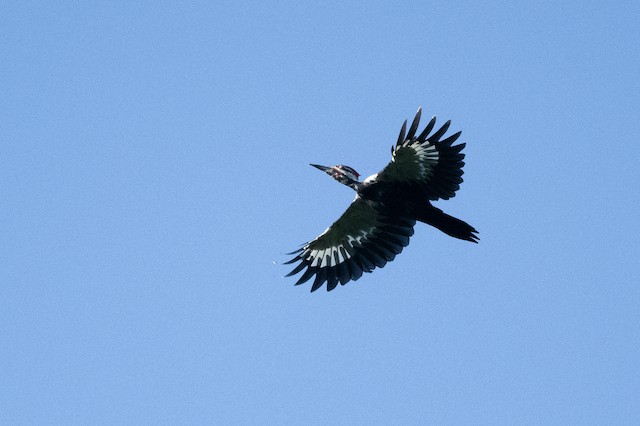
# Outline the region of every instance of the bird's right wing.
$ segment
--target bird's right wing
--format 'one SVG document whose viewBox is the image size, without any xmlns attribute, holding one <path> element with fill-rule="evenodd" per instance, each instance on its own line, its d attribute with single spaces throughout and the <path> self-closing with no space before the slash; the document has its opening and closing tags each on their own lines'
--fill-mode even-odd
<svg viewBox="0 0 640 426">
<path fill-rule="evenodd" d="M 318 290 L 326 280 L 328 291 L 334 289 L 338 283 L 343 285 L 349 281 L 359 279 L 364 272 L 370 272 L 377 267 L 381 268 L 389 261 L 393 260 L 409 242 L 409 238 L 413 233 L 414 219 L 387 216 L 381 205 L 357 197 L 340 218 L 315 239 L 305 244 L 302 248 L 289 254 L 297 255 L 286 264 L 301 262 L 286 276 L 290 276 L 305 270 L 296 285 L 302 284 L 315 275 L 311 291 Z"/>
<path fill-rule="evenodd" d="M 454 196 L 462 181 L 465 154 L 460 153 L 466 144 L 452 145 L 460 135 L 460 131 L 442 140 L 441 138 L 449 128 L 450 121 L 445 122 L 443 126 L 432 134 L 428 134 L 433 130 L 436 120 L 434 116 L 420 135 L 416 136 L 421 114 L 421 107 L 417 113 L 408 132 L 405 136 L 407 122 L 403 123 L 396 146 L 392 148 L 392 160 L 377 176 L 378 180 L 397 184 L 402 186 L 415 188 L 431 200 L 448 199 Z"/>
</svg>

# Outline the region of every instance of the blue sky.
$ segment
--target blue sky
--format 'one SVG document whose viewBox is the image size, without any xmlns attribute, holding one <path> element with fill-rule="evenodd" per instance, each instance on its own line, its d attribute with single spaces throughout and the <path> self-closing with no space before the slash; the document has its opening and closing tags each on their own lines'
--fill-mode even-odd
<svg viewBox="0 0 640 426">
<path fill-rule="evenodd" d="M 0 233 L 0 372 L 0 424 L 637 424 L 640 420 L 640 284 L 639 215 L 640 7 L 637 2 L 233 2 L 152 2 L 11 2 L 0 9 Z M 284 278 L 286 253 L 325 230 L 349 205 L 354 194 L 308 164 L 348 164 L 367 177 L 385 166 L 401 124 L 420 107 L 443 122 L 448 118 L 467 144 L 464 182 L 456 197 L 437 206 L 477 227 L 482 241 L 477 245 L 455 240 L 425 225 L 418 225 L 410 245 L 391 264 L 332 292 L 309 293 L 309 286 L 292 287 L 296 279 Z"/>
</svg>

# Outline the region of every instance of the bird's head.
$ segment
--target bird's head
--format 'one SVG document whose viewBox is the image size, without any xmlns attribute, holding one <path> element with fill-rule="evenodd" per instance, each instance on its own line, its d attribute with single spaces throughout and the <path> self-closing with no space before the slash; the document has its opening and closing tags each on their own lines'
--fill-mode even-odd
<svg viewBox="0 0 640 426">
<path fill-rule="evenodd" d="M 313 166 L 323 171 L 333 178 L 342 183 L 355 189 L 355 188 L 359 183 L 359 174 L 352 168 L 348 166 L 342 165 L 338 165 L 331 167 L 322 166 L 314 164 L 310 164 Z"/>
</svg>

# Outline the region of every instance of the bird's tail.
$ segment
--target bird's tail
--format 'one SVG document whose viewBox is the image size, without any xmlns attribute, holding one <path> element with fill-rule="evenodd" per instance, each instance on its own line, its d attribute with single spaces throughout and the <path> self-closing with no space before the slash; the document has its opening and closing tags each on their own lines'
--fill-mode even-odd
<svg viewBox="0 0 640 426">
<path fill-rule="evenodd" d="M 418 215 L 417 220 L 433 226 L 445 233 L 453 237 L 472 242 L 477 243 L 480 238 L 475 234 L 479 233 L 472 226 L 461 220 L 446 214 L 441 210 L 430 205 Z"/>
</svg>

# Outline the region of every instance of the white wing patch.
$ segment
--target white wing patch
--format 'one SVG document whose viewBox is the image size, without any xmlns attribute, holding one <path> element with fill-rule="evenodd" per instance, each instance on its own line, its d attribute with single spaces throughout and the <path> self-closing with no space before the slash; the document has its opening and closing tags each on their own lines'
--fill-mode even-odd
<svg viewBox="0 0 640 426">
<path fill-rule="evenodd" d="M 373 231 L 373 227 L 368 229 L 360 231 L 357 235 L 346 235 L 346 242 L 342 244 L 323 249 L 319 249 L 307 250 L 305 260 L 309 263 L 311 267 L 318 267 L 323 268 L 329 266 L 335 266 L 349 259 L 352 257 L 351 250 L 345 248 L 345 244 L 351 249 L 362 246 L 362 240 L 366 240 Z"/>
<path fill-rule="evenodd" d="M 362 240 L 367 238 L 372 232 L 374 228 L 368 228 L 370 229 L 360 231 L 360 233 L 359 234 L 355 236 L 351 235 L 347 235 L 347 243 L 353 248 L 357 246 L 361 246 L 362 244 Z"/>
<path fill-rule="evenodd" d="M 405 142 L 394 150 L 392 156 L 392 161 L 395 161 L 396 151 L 397 150 L 404 147 L 409 147 L 415 150 L 416 154 L 420 177 L 427 180 L 433 173 L 433 167 L 438 163 L 439 155 L 435 145 L 430 143 L 423 143 L 421 144 L 414 140 L 406 140 Z"/>
</svg>

